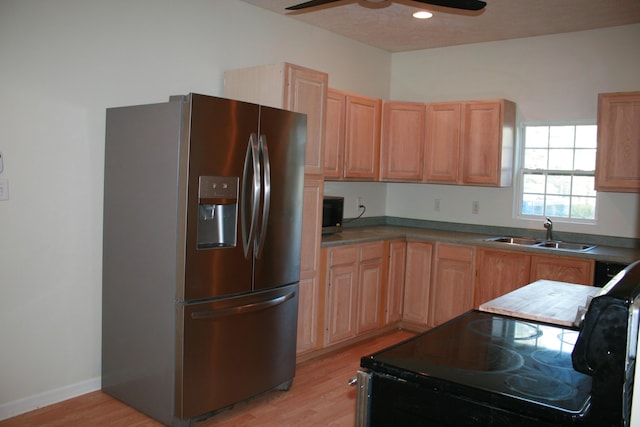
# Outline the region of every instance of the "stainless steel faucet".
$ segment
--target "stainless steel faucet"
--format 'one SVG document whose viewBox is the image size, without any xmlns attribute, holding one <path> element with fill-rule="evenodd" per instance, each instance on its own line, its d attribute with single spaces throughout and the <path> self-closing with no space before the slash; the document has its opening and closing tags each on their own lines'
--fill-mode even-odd
<svg viewBox="0 0 640 427">
<path fill-rule="evenodd" d="M 546 234 L 546 240 L 549 241 L 553 240 L 552 230 L 553 228 L 553 224 L 552 220 L 548 217 L 546 217 L 546 221 L 544 224 L 544 229 L 545 227 L 547 231 Z"/>
</svg>

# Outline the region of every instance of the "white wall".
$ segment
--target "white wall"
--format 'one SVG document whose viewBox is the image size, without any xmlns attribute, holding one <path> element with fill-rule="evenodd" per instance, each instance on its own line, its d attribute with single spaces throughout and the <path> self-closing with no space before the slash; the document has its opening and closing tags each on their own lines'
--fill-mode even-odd
<svg viewBox="0 0 640 427">
<path fill-rule="evenodd" d="M 0 419 L 99 387 L 101 336 L 101 293 L 102 193 L 105 107 L 166 101 L 170 95 L 192 92 L 221 95 L 224 69 L 286 61 L 328 72 L 337 86 L 348 86 L 373 96 L 389 96 L 391 55 L 236 0 L 122 0 L 100 1 L 68 0 L 1 0 L 0 5 L 0 147 L 6 166 L 0 178 L 8 179 L 11 199 L 0 203 Z"/>
</svg>

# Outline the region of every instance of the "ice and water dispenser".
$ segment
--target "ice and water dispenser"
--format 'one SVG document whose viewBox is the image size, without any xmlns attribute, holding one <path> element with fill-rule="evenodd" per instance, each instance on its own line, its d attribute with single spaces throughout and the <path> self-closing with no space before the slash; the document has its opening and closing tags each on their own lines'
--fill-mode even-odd
<svg viewBox="0 0 640 427">
<path fill-rule="evenodd" d="M 239 177 L 205 176 L 200 176 L 199 180 L 197 244 L 198 249 L 203 249 L 235 247 L 237 242 L 238 192 Z"/>
</svg>

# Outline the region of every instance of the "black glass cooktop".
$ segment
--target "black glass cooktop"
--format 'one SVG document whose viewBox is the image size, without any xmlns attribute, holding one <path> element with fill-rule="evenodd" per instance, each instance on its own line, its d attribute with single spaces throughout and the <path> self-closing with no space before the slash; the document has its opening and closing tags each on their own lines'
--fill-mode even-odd
<svg viewBox="0 0 640 427">
<path fill-rule="evenodd" d="M 469 389 L 473 396 L 482 398 L 482 391 L 491 395 L 486 397 L 494 402 L 501 397 L 562 411 L 581 413 L 588 407 L 591 387 L 591 377 L 575 371 L 572 366 L 571 353 L 578 335 L 577 331 L 476 311 L 470 311 L 464 315 L 409 340 L 361 359 L 361 366 L 375 373 L 384 373 L 407 381 L 429 385 L 435 381 L 461 385 L 463 390 L 456 390 L 457 395 Z"/>
</svg>

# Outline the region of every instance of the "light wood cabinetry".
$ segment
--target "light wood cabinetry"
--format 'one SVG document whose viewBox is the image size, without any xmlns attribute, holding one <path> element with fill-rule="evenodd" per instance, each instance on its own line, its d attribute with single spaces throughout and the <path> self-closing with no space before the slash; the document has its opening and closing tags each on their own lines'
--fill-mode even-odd
<svg viewBox="0 0 640 427">
<path fill-rule="evenodd" d="M 344 174 L 344 156 L 345 122 L 346 118 L 345 109 L 345 95 L 341 92 L 329 89 L 327 95 L 327 114 L 324 153 L 324 173 L 325 179 L 342 179 Z"/>
<path fill-rule="evenodd" d="M 476 252 L 476 279 L 474 287 L 474 306 L 476 307 L 485 302 L 489 301 L 530 283 L 531 255 L 526 253 L 515 251 L 478 248 Z"/>
<path fill-rule="evenodd" d="M 379 176 L 380 117 L 381 103 L 379 99 L 357 95 L 330 89 L 331 95 L 329 119 L 327 123 L 327 133 L 331 135 L 327 140 L 327 144 L 336 144 L 331 147 L 325 147 L 325 152 L 328 156 L 325 162 L 325 177 L 339 179 L 377 180 Z M 344 106 L 344 117 L 340 115 L 341 102 Z M 344 147 L 340 148 L 340 137 L 343 137 Z M 340 155 L 341 151 L 343 156 L 342 163 L 340 163 Z M 342 166 L 342 173 L 337 172 Z M 344 118 L 344 125 L 340 122 Z"/>
<path fill-rule="evenodd" d="M 390 101 L 383 101 L 382 108 L 382 132 L 380 153 L 381 159 L 381 181 L 422 181 L 424 173 L 426 104 L 422 103 Z"/>
<path fill-rule="evenodd" d="M 328 248 L 328 278 L 325 345 L 332 345 L 353 338 L 359 334 L 376 329 L 382 325 L 381 317 L 382 309 L 382 290 L 384 286 L 384 241 L 357 245 L 350 245 Z"/>
<path fill-rule="evenodd" d="M 562 256 L 533 255 L 531 261 L 530 283 L 542 279 L 573 283 L 585 285 L 593 285 L 594 260 Z"/>
<path fill-rule="evenodd" d="M 431 271 L 433 247 L 433 243 L 414 241 L 409 241 L 407 244 L 405 278 L 405 287 L 403 309 L 403 320 L 421 326 L 427 326 L 429 320 L 428 316 L 429 310 L 429 302 L 431 283 Z"/>
<path fill-rule="evenodd" d="M 513 169 L 513 159 L 515 139 L 515 104 L 507 100 L 496 100 L 494 101 L 470 101 L 458 103 L 429 104 L 427 111 L 427 155 L 425 181 L 434 183 L 491 186 L 510 186 Z"/>
<path fill-rule="evenodd" d="M 431 183 L 454 184 L 458 183 L 458 177 L 460 154 L 461 113 L 462 109 L 462 103 L 437 103 L 427 105 L 427 128 L 426 161 L 425 180 Z"/>
<path fill-rule="evenodd" d="M 512 250 L 505 250 L 482 248 L 477 248 L 474 307 L 498 297 L 530 283 L 542 279 L 588 285 L 593 285 L 594 260 L 568 256 L 558 256 L 533 254 Z"/>
<path fill-rule="evenodd" d="M 224 77 L 224 97 L 290 110 L 307 114 L 307 134 L 305 168 L 305 174 L 323 175 L 323 158 L 324 134 L 326 126 L 326 116 L 328 77 L 326 73 L 287 63 L 280 63 L 226 71 Z"/>
<path fill-rule="evenodd" d="M 304 185 L 303 208 L 300 285 L 297 334 L 297 353 L 299 354 L 316 349 L 320 346 L 319 337 L 321 326 L 321 318 L 320 314 L 321 304 L 320 273 L 319 256 L 321 236 L 321 221 L 323 186 L 322 178 L 307 178 Z"/>
<path fill-rule="evenodd" d="M 359 247 L 358 282 L 358 305 L 357 310 L 358 314 L 357 333 L 359 334 L 379 328 L 382 324 L 382 293 L 384 282 L 384 278 L 383 274 L 384 268 L 384 242 L 380 241 L 374 243 L 364 244 Z"/>
<path fill-rule="evenodd" d="M 596 173 L 596 191 L 631 192 L 640 192 L 640 91 L 636 92 L 598 94 L 598 139 Z"/>
<path fill-rule="evenodd" d="M 329 248 L 328 255 L 328 263 L 327 304 L 325 344 L 330 345 L 356 337 L 357 306 L 358 288 L 357 290 L 358 274 L 357 262 L 358 258 L 358 248 L 354 245 Z"/>
<path fill-rule="evenodd" d="M 431 287 L 430 304 L 430 326 L 437 326 L 473 308 L 473 290 L 475 249 L 471 246 L 437 243 L 436 248 L 433 283 Z"/>
<path fill-rule="evenodd" d="M 385 308 L 385 325 L 397 322 L 402 320 L 403 312 L 405 277 L 406 253 L 406 244 L 405 240 L 393 240 L 388 243 L 388 269 Z"/>
</svg>

